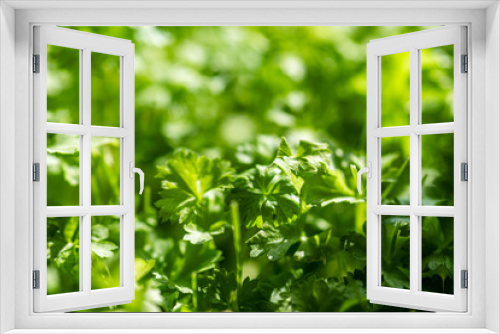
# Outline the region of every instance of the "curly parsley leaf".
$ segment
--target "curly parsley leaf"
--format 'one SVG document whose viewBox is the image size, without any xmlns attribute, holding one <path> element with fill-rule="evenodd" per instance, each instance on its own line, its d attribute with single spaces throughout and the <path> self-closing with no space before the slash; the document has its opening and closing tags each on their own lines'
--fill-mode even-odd
<svg viewBox="0 0 500 334">
<path fill-rule="evenodd" d="M 228 162 L 216 158 L 212 159 L 204 156 L 199 156 L 192 151 L 179 148 L 167 162 L 165 166 L 158 167 L 158 178 L 162 180 L 162 186 L 161 199 L 155 203 L 160 210 L 160 216 L 163 220 L 181 224 L 192 223 L 196 225 L 203 225 L 205 231 L 209 229 L 211 224 L 219 221 L 218 217 L 214 218 L 212 213 L 222 211 L 218 209 L 213 211 L 214 206 L 221 206 L 224 201 L 221 190 L 229 186 L 232 175 L 232 170 Z M 207 217 L 212 221 L 207 223 Z"/>
<path fill-rule="evenodd" d="M 304 141 L 300 141 L 295 155 L 287 142 L 283 137 L 278 154 L 273 163 L 281 169 L 287 176 L 302 200 L 302 206 L 305 211 L 312 206 L 325 206 L 334 203 L 348 202 L 349 203 L 356 203 L 360 201 L 354 197 L 355 193 L 348 185 L 343 173 L 339 170 L 334 169 L 332 161 L 332 152 L 328 149 L 326 144 Z"/>
<path fill-rule="evenodd" d="M 276 168 L 257 165 L 256 168 L 250 170 L 236 177 L 234 181 L 234 186 L 229 195 L 227 201 L 237 201 L 240 209 L 240 216 L 244 224 L 248 227 L 255 227 L 262 228 L 265 223 L 276 226 L 293 223 L 300 212 L 300 201 L 293 187 L 280 170 Z"/>
</svg>

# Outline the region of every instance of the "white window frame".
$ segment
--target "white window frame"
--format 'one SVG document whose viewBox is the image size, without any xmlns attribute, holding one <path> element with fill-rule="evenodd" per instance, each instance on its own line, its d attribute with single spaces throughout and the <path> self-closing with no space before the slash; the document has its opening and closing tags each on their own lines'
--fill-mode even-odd
<svg viewBox="0 0 500 334">
<path fill-rule="evenodd" d="M 34 269 L 39 271 L 39 288 L 34 290 L 34 312 L 68 311 L 128 303 L 134 298 L 135 281 L 134 268 L 135 200 L 133 172 L 134 156 L 135 119 L 134 110 L 134 45 L 128 40 L 77 31 L 58 27 L 36 26 L 34 30 L 34 53 L 39 55 L 39 73 L 33 74 L 34 90 L 33 98 L 34 118 L 34 162 L 39 163 L 39 181 L 33 184 L 34 212 L 33 226 L 34 230 Z M 47 45 L 71 48 L 79 53 L 80 63 L 79 79 L 80 85 L 80 97 L 79 124 L 47 123 Z M 79 234 L 80 248 L 79 283 L 80 289 L 76 292 L 47 295 L 47 217 L 79 217 Z M 56 134 L 79 135 L 80 166 L 79 164 L 80 180 L 79 205 L 71 206 L 47 206 L 47 133 Z M 95 216 L 120 216 L 120 287 L 92 290 L 91 283 L 91 219 Z M 119 127 L 95 126 L 91 120 L 91 52 L 97 52 L 118 57 L 120 62 L 120 109 L 118 113 Z M 120 183 L 120 197 L 118 205 L 91 205 L 91 138 L 98 137 L 117 138 L 120 142 L 120 159 L 119 163 Z"/>
<path fill-rule="evenodd" d="M 467 55 L 466 27 L 457 25 L 430 29 L 423 31 L 378 39 L 370 42 L 367 47 L 367 160 L 371 176 L 367 180 L 367 296 L 370 302 L 403 307 L 410 305 L 417 309 L 435 311 L 454 311 L 463 312 L 467 310 L 467 290 L 461 287 L 461 270 L 467 270 L 467 182 L 461 180 L 461 163 L 467 163 L 467 138 L 466 133 L 467 97 L 467 73 L 462 73 L 461 63 L 463 55 Z M 454 122 L 445 123 L 422 124 L 421 50 L 446 45 L 453 45 L 454 79 Z M 421 229 L 422 219 L 426 217 L 453 217 L 454 251 L 453 261 L 454 270 L 453 295 L 422 291 L 422 278 L 421 255 L 422 242 Z M 449 134 L 454 134 L 453 161 L 454 206 L 434 206 L 422 205 L 421 197 L 422 191 L 421 168 L 422 156 L 421 135 Z M 408 216 L 410 220 L 410 289 L 398 289 L 381 286 L 382 270 L 381 252 L 382 248 L 381 235 L 381 219 L 383 215 Z M 381 91 L 385 80 L 381 77 L 382 69 L 382 57 L 403 52 L 409 52 L 410 73 L 409 93 L 410 97 L 409 124 L 405 126 L 382 127 L 382 115 Z M 382 185 L 381 168 L 382 138 L 397 138 L 404 136 L 410 138 L 410 205 L 382 205 L 381 200 Z M 398 112 L 392 110 L 384 112 Z"/>
<path fill-rule="evenodd" d="M 251 327 L 257 332 L 298 332 L 335 333 L 348 328 L 350 333 L 421 333 L 494 333 L 500 331 L 498 315 L 500 311 L 500 228 L 500 175 L 498 168 L 500 161 L 499 109 L 500 105 L 500 13 L 497 1 L 444 1 L 424 2 L 398 1 L 397 5 L 393 2 L 380 1 L 360 2 L 335 1 L 329 2 L 241 2 L 230 4 L 214 1 L 186 3 L 170 2 L 131 2 L 81 1 L 76 2 L 26 1 L 4 1 L 0 6 L 0 68 L 2 72 L 0 79 L 0 180 L 2 184 L 0 191 L 0 294 L 0 331 L 15 329 L 14 333 L 37 333 L 36 329 L 61 329 L 61 333 L 71 333 L 78 329 L 89 329 L 89 333 L 105 333 L 107 329 L 130 333 L 144 333 L 146 328 L 156 329 L 160 332 L 202 332 L 194 329 L 212 329 L 211 332 L 248 332 Z M 32 152 L 32 86 L 31 65 L 32 27 L 37 24 L 72 25 L 341 25 L 423 25 L 462 24 L 468 26 L 470 68 L 468 99 L 468 141 L 470 161 L 468 219 L 469 223 L 468 264 L 469 272 L 468 313 L 399 314 L 389 313 L 241 314 L 33 314 L 33 292 L 31 288 L 33 211 L 31 174 Z M 124 9 L 119 6 L 143 9 Z M 140 325 L 144 329 L 133 331 Z M 12 188 L 16 194 L 12 200 Z"/>
</svg>

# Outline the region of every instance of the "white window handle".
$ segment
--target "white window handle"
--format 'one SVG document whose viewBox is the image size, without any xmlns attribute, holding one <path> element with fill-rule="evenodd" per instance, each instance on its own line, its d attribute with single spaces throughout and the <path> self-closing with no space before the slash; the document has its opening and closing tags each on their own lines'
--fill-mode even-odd
<svg viewBox="0 0 500 334">
<path fill-rule="evenodd" d="M 357 173 L 357 186 L 359 194 L 362 194 L 362 190 L 361 186 L 362 176 L 364 173 L 367 173 L 367 178 L 371 178 L 371 162 L 368 162 L 368 166 L 359 170 Z"/>
<path fill-rule="evenodd" d="M 135 168 L 133 162 L 130 162 L 129 165 L 129 175 L 131 179 L 134 179 L 134 173 L 135 173 L 139 174 L 140 178 L 140 189 L 139 194 L 142 195 L 144 188 L 144 172 L 139 168 Z"/>
</svg>

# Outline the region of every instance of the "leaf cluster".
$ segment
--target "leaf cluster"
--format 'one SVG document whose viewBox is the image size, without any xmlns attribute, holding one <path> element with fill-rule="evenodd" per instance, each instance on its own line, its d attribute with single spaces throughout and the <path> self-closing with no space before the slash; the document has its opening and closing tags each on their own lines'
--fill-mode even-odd
<svg viewBox="0 0 500 334">
<path fill-rule="evenodd" d="M 177 149 L 158 169 L 157 177 L 162 183 L 161 199 L 156 203 L 162 222 L 182 228 L 182 242 L 169 242 L 162 264 L 155 264 L 156 276 L 161 283 L 160 288 L 176 295 L 177 303 L 171 310 L 189 310 L 276 311 L 283 309 L 310 311 L 312 306 L 309 299 L 319 297 L 320 291 L 334 291 L 342 299 L 344 277 L 327 276 L 329 262 L 336 257 L 342 257 L 348 275 L 358 269 L 364 270 L 365 260 L 364 236 L 352 232 L 341 238 L 335 235 L 330 223 L 318 227 L 317 216 L 326 208 L 339 205 L 364 205 L 364 201 L 356 196 L 353 186 L 351 167 L 345 170 L 335 168 L 333 155 L 326 145 L 307 141 L 299 141 L 294 150 L 284 137 L 267 164 L 244 165 L 240 163 L 234 168 L 226 161 L 199 155 L 187 149 Z M 236 151 L 240 156 L 244 150 L 251 157 L 259 156 L 262 148 L 257 141 L 253 147 L 247 143 Z M 336 310 L 338 300 L 314 304 L 322 310 Z M 255 277 L 245 276 L 247 267 L 258 262 L 260 273 Z M 265 271 L 277 266 L 286 270 L 277 277 L 266 277 Z M 277 293 L 286 290 L 295 297 L 285 306 Z M 220 242 L 233 243 L 232 253 L 228 253 Z M 306 285 L 311 290 L 310 294 L 299 294 Z"/>
</svg>

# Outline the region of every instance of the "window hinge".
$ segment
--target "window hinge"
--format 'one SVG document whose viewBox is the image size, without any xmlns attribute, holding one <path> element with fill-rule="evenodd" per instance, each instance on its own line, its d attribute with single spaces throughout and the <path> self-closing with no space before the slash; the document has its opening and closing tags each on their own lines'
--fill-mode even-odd
<svg viewBox="0 0 500 334">
<path fill-rule="evenodd" d="M 467 289 L 468 287 L 468 271 L 466 270 L 461 270 L 461 288 L 463 289 Z"/>
<path fill-rule="evenodd" d="M 461 163 L 461 181 L 468 181 L 468 164 L 466 163 Z"/>
<path fill-rule="evenodd" d="M 34 270 L 32 279 L 33 281 L 33 286 L 32 284 L 33 289 L 40 289 L 40 271 L 38 270 Z"/>
<path fill-rule="evenodd" d="M 40 164 L 38 163 L 34 163 L 32 173 L 33 173 L 32 178 L 34 182 L 39 182 L 40 180 Z"/>
<path fill-rule="evenodd" d="M 33 57 L 33 73 L 40 73 L 40 55 L 38 54 L 34 54 Z"/>
<path fill-rule="evenodd" d="M 468 73 L 468 56 L 464 54 L 462 54 L 461 57 L 461 73 Z"/>
</svg>

